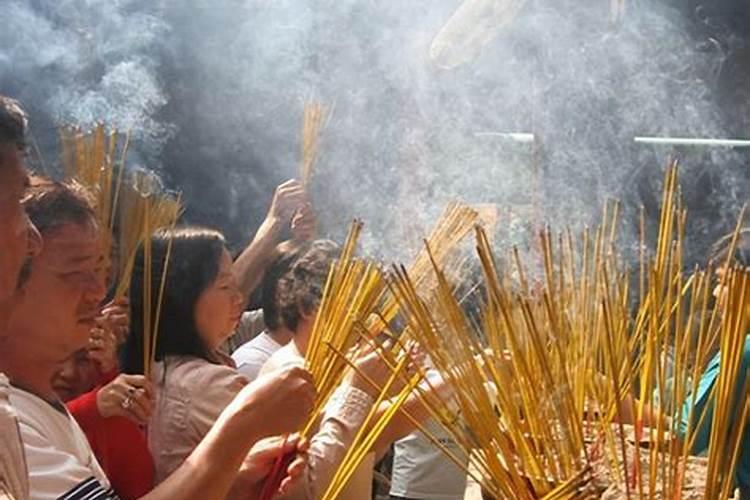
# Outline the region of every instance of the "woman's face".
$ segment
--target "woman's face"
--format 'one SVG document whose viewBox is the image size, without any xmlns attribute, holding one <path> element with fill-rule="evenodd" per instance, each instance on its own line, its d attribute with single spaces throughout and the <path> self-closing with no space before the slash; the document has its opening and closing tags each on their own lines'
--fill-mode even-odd
<svg viewBox="0 0 750 500">
<path fill-rule="evenodd" d="M 232 261 L 228 251 L 224 249 L 221 256 L 218 274 L 214 281 L 201 293 L 196 304 L 195 319 L 199 334 L 208 347 L 212 350 L 218 348 L 221 344 L 235 329 L 242 313 L 243 299 L 232 271 Z"/>
</svg>

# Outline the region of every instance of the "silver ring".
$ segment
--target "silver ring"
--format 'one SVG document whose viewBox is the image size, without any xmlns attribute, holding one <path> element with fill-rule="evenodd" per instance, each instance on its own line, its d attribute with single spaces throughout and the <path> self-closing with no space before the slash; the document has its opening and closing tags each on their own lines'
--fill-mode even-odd
<svg viewBox="0 0 750 500">
<path fill-rule="evenodd" d="M 132 404 L 132 399 L 131 397 L 127 397 L 122 403 L 122 408 L 127 410 L 128 409 L 129 409 Z"/>
</svg>

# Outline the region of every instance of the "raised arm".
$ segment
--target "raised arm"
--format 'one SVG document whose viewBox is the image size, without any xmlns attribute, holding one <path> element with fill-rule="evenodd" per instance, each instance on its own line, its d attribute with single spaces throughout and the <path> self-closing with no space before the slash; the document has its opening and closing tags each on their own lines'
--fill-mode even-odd
<svg viewBox="0 0 750 500">
<path fill-rule="evenodd" d="M 237 279 L 244 297 L 248 297 L 261 280 L 265 269 L 274 256 L 274 249 L 282 235 L 285 228 L 290 227 L 292 218 L 306 203 L 306 194 L 302 184 L 295 180 L 288 180 L 277 187 L 267 215 L 251 242 L 242 252 L 233 264 L 233 271 Z"/>
</svg>

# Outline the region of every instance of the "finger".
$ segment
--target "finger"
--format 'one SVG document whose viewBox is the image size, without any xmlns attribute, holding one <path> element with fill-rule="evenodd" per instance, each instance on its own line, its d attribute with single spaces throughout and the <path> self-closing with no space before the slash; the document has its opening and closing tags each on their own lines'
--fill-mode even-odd
<svg viewBox="0 0 750 500">
<path fill-rule="evenodd" d="M 290 374 L 293 378 L 297 378 L 310 383 L 311 385 L 313 382 L 313 377 L 311 373 L 307 370 L 302 367 L 298 366 L 293 366 L 295 367 L 290 368 Z"/>
<path fill-rule="evenodd" d="M 131 411 L 138 416 L 141 420 L 148 420 L 152 413 L 152 407 L 151 402 L 147 398 L 139 397 L 137 395 L 131 399 L 133 402 L 130 408 Z"/>
<path fill-rule="evenodd" d="M 297 457 L 290 465 L 287 469 L 287 475 L 282 481 L 279 488 L 279 493 L 283 495 L 287 494 L 301 477 L 303 475 L 306 468 L 306 459 L 302 457 Z"/>
<path fill-rule="evenodd" d="M 148 383 L 147 379 L 142 375 L 133 375 L 123 374 L 121 376 L 124 383 L 128 385 L 133 386 L 137 388 L 144 388 Z"/>
<path fill-rule="evenodd" d="M 297 450 L 299 444 L 300 438 L 299 434 L 295 433 L 290 435 L 285 439 L 281 442 L 282 450 L 283 454 L 291 453 Z"/>
<path fill-rule="evenodd" d="M 277 191 L 278 190 L 291 186 L 296 185 L 300 185 L 299 181 L 293 178 L 284 182 L 277 187 Z"/>
<path fill-rule="evenodd" d="M 301 437 L 300 436 L 297 442 L 297 449 L 298 453 L 302 454 L 306 453 L 309 449 L 310 445 L 310 443 L 309 439 Z"/>
</svg>

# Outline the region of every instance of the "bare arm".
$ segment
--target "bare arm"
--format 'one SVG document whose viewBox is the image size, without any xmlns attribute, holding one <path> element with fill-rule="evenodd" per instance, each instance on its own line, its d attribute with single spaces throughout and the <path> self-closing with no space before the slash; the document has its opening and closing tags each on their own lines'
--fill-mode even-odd
<svg viewBox="0 0 750 500">
<path fill-rule="evenodd" d="M 268 214 L 252 240 L 235 261 L 233 265 L 233 271 L 238 280 L 243 297 L 248 297 L 261 281 L 265 269 L 274 256 L 275 247 L 285 228 L 289 227 L 292 217 L 297 210 L 305 204 L 306 196 L 304 189 L 298 181 L 290 180 L 278 186 L 275 192 Z"/>
</svg>

